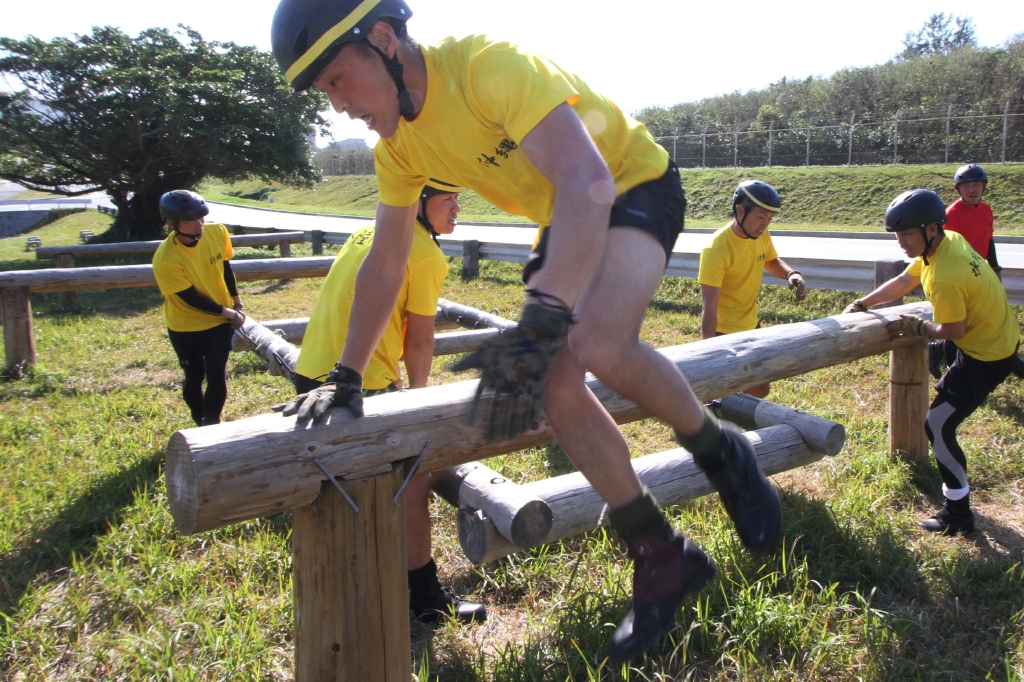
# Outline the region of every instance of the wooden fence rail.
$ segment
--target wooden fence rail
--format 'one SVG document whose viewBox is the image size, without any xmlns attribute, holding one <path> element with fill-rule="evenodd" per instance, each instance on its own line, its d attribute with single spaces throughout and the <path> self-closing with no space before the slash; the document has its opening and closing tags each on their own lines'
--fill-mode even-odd
<svg viewBox="0 0 1024 682">
<path fill-rule="evenodd" d="M 83 244 L 40 247 L 35 251 L 38 260 L 55 259 L 61 256 L 70 256 L 73 268 L 73 258 L 102 257 L 117 257 L 131 255 L 143 255 L 155 253 L 163 240 L 124 242 L 104 244 Z M 234 248 L 265 246 L 277 246 L 282 249 L 281 257 L 291 257 L 290 245 L 305 242 L 304 232 L 299 231 L 243 235 L 234 235 L 229 238 Z"/>
</svg>

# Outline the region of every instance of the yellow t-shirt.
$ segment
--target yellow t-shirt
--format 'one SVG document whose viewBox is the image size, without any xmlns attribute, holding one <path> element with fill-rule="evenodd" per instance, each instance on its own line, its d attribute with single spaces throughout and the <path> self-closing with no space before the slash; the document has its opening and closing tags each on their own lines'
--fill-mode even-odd
<svg viewBox="0 0 1024 682">
<path fill-rule="evenodd" d="M 357 231 L 348 239 L 336 258 L 316 300 L 303 340 L 296 366 L 296 373 L 312 379 L 321 379 L 334 368 L 340 357 L 346 341 L 357 273 L 372 244 L 375 229 L 371 226 Z M 393 313 L 365 372 L 363 387 L 370 390 L 381 389 L 398 380 L 400 373 L 398 365 L 403 349 L 408 313 L 434 317 L 443 282 L 448 272 L 447 259 L 425 229 L 417 225 L 402 287 Z"/>
<path fill-rule="evenodd" d="M 543 227 L 551 223 L 555 187 L 536 169 L 519 146 L 526 135 L 557 106 L 566 102 L 572 105 L 583 121 L 614 178 L 618 194 L 663 175 L 668 167 L 668 153 L 655 142 L 645 127 L 603 97 L 591 91 L 581 79 L 539 56 L 507 42 L 493 42 L 484 36 L 470 36 L 460 40 L 449 38 L 436 47 L 421 47 L 429 80 L 424 106 L 414 121 L 401 120 L 393 137 L 379 140 L 375 148 L 375 165 L 381 203 L 405 207 L 416 202 L 428 177 L 472 188 L 488 202 L 506 212 L 527 217 Z"/>
<path fill-rule="evenodd" d="M 720 288 L 717 331 L 726 334 L 755 329 L 758 322 L 757 300 L 765 263 L 778 257 L 773 245 L 769 231 L 765 230 L 757 240 L 741 238 L 734 233 L 730 223 L 715 232 L 711 244 L 701 251 L 698 277 L 698 283 Z"/>
<path fill-rule="evenodd" d="M 219 305 L 230 308 L 234 303 L 224 280 L 223 262 L 234 257 L 229 232 L 223 224 L 209 223 L 204 226 L 203 236 L 195 247 L 186 247 L 175 241 L 173 232 L 161 243 L 154 255 L 152 263 L 157 285 L 165 298 L 164 311 L 167 327 L 173 331 L 184 332 L 203 331 L 225 323 L 221 317 L 192 307 L 186 304 L 175 294 L 194 286 L 197 292 L 207 297 Z"/>
<path fill-rule="evenodd" d="M 933 305 L 933 319 L 937 324 L 953 323 L 966 320 L 967 331 L 964 337 L 953 342 L 968 355 L 982 361 L 1004 360 L 1014 352 L 1020 339 L 1020 333 L 1003 287 L 992 268 L 970 245 L 962 235 L 947 230 L 934 255 L 929 257 L 927 267 L 919 256 L 905 269 L 908 275 L 920 278 L 926 297 Z"/>
</svg>

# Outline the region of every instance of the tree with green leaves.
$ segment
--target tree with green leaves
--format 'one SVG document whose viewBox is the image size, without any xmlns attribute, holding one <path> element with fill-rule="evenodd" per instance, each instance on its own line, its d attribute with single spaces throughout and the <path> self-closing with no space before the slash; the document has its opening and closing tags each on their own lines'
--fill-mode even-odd
<svg viewBox="0 0 1024 682">
<path fill-rule="evenodd" d="M 964 47 L 977 45 L 973 20 L 969 18 L 948 16 L 943 13 L 932 14 L 919 31 L 907 31 L 903 44 L 905 49 L 899 56 L 903 59 L 908 59 L 936 54 L 947 54 L 952 51 Z"/>
<path fill-rule="evenodd" d="M 153 239 L 161 234 L 158 200 L 165 191 L 194 187 L 209 175 L 230 181 L 255 177 L 307 187 L 320 176 L 311 162 L 309 136 L 327 125 L 319 113 L 327 102 L 318 92 L 296 93 L 282 80 L 273 57 L 250 46 L 205 41 L 198 32 L 182 26 L 178 32 L 152 28 L 133 38 L 113 27 L 94 27 L 91 34 L 44 41 L 32 37 L 22 40 L 0 37 L 0 73 L 16 91 L 0 92 L 0 176 L 29 188 L 73 196 L 101 190 L 109 194 L 119 213 L 108 235 L 115 240 Z"/>
</svg>

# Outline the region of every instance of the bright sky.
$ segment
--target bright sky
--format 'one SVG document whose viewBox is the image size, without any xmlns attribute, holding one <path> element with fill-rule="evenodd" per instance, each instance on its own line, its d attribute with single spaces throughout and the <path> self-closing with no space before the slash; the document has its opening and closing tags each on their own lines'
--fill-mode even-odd
<svg viewBox="0 0 1024 682">
<path fill-rule="evenodd" d="M 449 36 L 483 33 L 521 43 L 579 74 L 594 88 L 631 113 L 650 105 L 669 105 L 715 95 L 759 88 L 782 78 L 828 75 L 842 68 L 882 63 L 901 50 L 905 31 L 917 30 L 934 11 L 972 16 L 980 45 L 1000 45 L 1015 33 L 1024 32 L 1024 2 L 937 3 L 933 0 L 862 0 L 852 3 L 828 3 L 793 0 L 784 3 L 738 2 L 711 3 L 670 0 L 571 1 L 567 0 L 407 0 L 415 13 L 409 23 L 410 34 L 425 45 Z M 269 51 L 270 24 L 278 0 L 173 0 L 153 3 L 137 0 L 102 0 L 96 4 L 72 0 L 50 0 L 43 8 L 30 2 L 10 0 L 0 12 L 0 35 L 18 38 L 31 34 L 44 39 L 88 31 L 92 25 L 111 24 L 133 35 L 148 27 L 190 25 L 207 39 L 252 44 Z M 364 125 L 330 113 L 334 138 L 365 137 L 372 144 L 376 138 Z"/>
</svg>

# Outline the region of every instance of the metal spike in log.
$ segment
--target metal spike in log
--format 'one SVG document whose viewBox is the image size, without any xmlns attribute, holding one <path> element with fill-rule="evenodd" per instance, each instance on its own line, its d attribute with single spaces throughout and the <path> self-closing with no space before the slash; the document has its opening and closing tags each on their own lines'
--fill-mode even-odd
<svg viewBox="0 0 1024 682">
<path fill-rule="evenodd" d="M 606 504 L 579 472 L 520 485 L 517 495 L 539 499 L 550 507 L 553 517 L 552 529 L 538 544 L 545 544 L 593 530 L 608 523 Z M 713 487 L 685 449 L 675 449 L 631 460 L 640 480 L 649 487 L 661 506 L 676 504 L 712 493 Z M 794 426 L 782 424 L 742 434 L 753 447 L 760 467 L 767 476 L 805 466 L 821 459 L 825 453 L 812 451 Z M 485 511 L 462 507 L 458 515 L 458 532 L 463 552 L 472 563 L 480 564 L 524 550 L 503 536 Z"/>
<path fill-rule="evenodd" d="M 354 418 L 345 410 L 331 410 L 320 425 L 300 426 L 293 417 L 267 414 L 206 427 L 181 430 L 172 436 L 165 455 L 169 505 L 178 528 L 186 535 L 307 505 L 318 496 L 323 475 L 312 459 L 320 459 L 338 478 L 416 456 L 426 438 L 432 438 L 432 446 L 419 469 L 425 473 L 550 442 L 554 436 L 546 422 L 512 440 L 487 443 L 480 429 L 465 424 L 479 382 L 473 380 L 384 395 L 366 402 L 363 418 Z M 658 350 L 678 367 L 688 379 L 698 399 L 706 401 L 739 392 L 767 381 L 775 381 L 916 344 L 914 339 L 892 337 L 887 326 L 905 312 L 931 317 L 931 306 L 925 302 L 865 313 L 856 313 L 738 333 Z M 649 416 L 640 407 L 588 376 L 586 384 L 619 424 Z"/>
</svg>

